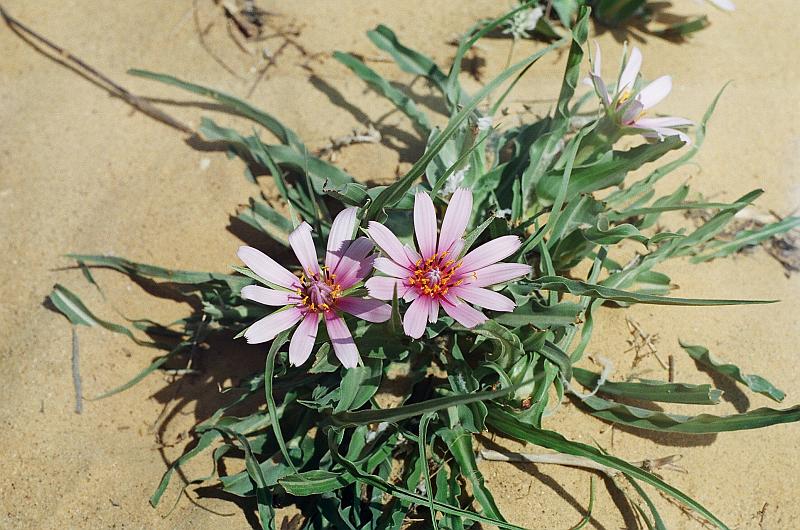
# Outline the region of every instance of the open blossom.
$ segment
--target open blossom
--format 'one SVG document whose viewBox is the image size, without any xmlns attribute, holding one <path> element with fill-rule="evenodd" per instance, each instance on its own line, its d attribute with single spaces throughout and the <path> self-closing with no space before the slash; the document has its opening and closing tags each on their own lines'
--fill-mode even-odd
<svg viewBox="0 0 800 530">
<path fill-rule="evenodd" d="M 658 78 L 637 91 L 635 86 L 642 63 L 642 54 L 638 48 L 634 47 L 624 66 L 618 80 L 613 94 L 609 93 L 608 87 L 601 77 L 601 54 L 599 46 L 595 42 L 596 52 L 588 80 L 593 84 L 607 112 L 611 116 L 623 127 L 640 130 L 644 136 L 661 138 L 678 135 L 687 144 L 690 140 L 685 133 L 674 128 L 693 125 L 692 121 L 679 117 L 660 117 L 650 118 L 644 117 L 646 112 L 665 98 L 671 90 L 672 86 L 671 76 L 666 75 Z"/>
<path fill-rule="evenodd" d="M 253 323 L 243 334 L 249 343 L 262 343 L 272 340 L 283 331 L 299 324 L 292 336 L 289 348 L 289 362 L 297 367 L 307 360 L 312 351 L 320 321 L 324 320 L 335 354 L 345 368 L 355 367 L 360 359 L 358 350 L 341 313 L 345 312 L 370 322 L 385 322 L 391 315 L 391 306 L 375 299 L 346 296 L 343 293 L 365 278 L 372 270 L 375 257 L 372 242 L 364 237 L 352 239 L 356 224 L 356 208 L 347 208 L 333 220 L 328 240 L 324 267 L 319 265 L 309 225 L 304 222 L 289 235 L 289 243 L 303 269 L 299 278 L 256 248 L 241 246 L 237 255 L 256 274 L 277 288 L 271 289 L 254 285 L 243 287 L 241 294 L 244 299 L 270 306 L 286 306 Z"/>
<path fill-rule="evenodd" d="M 386 256 L 375 259 L 374 267 L 388 276 L 374 276 L 365 282 L 371 297 L 383 300 L 392 300 L 396 291 L 398 297 L 412 303 L 403 316 L 404 333 L 414 338 L 422 337 L 427 322 L 437 322 L 440 305 L 450 317 L 466 327 L 471 328 L 486 321 L 486 316 L 469 304 L 496 311 L 512 311 L 516 304 L 508 298 L 487 288 L 529 274 L 531 266 L 515 263 L 498 263 L 519 249 L 521 242 L 517 236 L 503 236 L 478 247 L 461 257 L 465 242 L 463 237 L 472 212 L 472 192 L 460 187 L 451 197 L 437 241 L 437 219 L 433 202 L 427 193 L 421 191 L 415 195 L 414 216 L 414 227 L 419 251 L 402 244 L 390 230 L 380 223 L 370 222 L 368 228 L 369 235 Z"/>
</svg>

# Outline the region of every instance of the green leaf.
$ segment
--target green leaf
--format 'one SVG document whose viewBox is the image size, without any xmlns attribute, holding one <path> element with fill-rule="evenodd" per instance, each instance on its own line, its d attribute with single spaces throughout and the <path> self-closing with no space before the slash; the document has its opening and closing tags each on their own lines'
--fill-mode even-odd
<svg viewBox="0 0 800 530">
<path fill-rule="evenodd" d="M 447 77 L 433 61 L 433 60 L 417 51 L 409 48 L 399 42 L 394 32 L 385 25 L 381 24 L 371 31 L 367 32 L 368 38 L 380 49 L 390 54 L 395 61 L 402 70 L 411 74 L 425 77 L 445 94 L 447 89 Z"/>
<path fill-rule="evenodd" d="M 707 384 L 701 385 L 678 383 L 669 383 L 657 381 L 643 380 L 636 382 L 604 382 L 598 389 L 599 393 L 630 399 L 661 402 L 712 405 L 718 404 L 722 395 L 722 391 L 714 388 Z M 580 384 L 589 389 L 596 389 L 600 375 L 581 368 L 573 368 L 573 376 Z"/>
<path fill-rule="evenodd" d="M 99 326 L 113 332 L 127 336 L 137 344 L 144 346 L 161 348 L 162 346 L 152 342 L 142 340 L 136 337 L 131 330 L 122 325 L 100 319 L 91 312 L 76 295 L 60 284 L 55 284 L 52 291 L 48 297 L 53 304 L 72 324 L 90 326 Z"/>
<path fill-rule="evenodd" d="M 543 306 L 533 300 L 528 303 L 518 305 L 511 313 L 500 313 L 492 319 L 500 324 L 514 328 L 529 325 L 542 329 L 554 326 L 566 326 L 575 323 L 579 314 L 582 310 L 581 305 L 571 302 L 561 302 L 553 305 Z"/>
<path fill-rule="evenodd" d="M 111 256 L 95 255 L 67 254 L 68 257 L 84 263 L 89 266 L 108 267 L 134 277 L 156 278 L 167 280 L 172 283 L 188 285 L 196 285 L 215 282 L 224 283 L 234 292 L 239 292 L 242 287 L 250 283 L 248 279 L 241 276 L 209 272 L 198 272 L 178 270 L 172 270 L 145 264 L 133 262 L 127 259 Z"/>
<path fill-rule="evenodd" d="M 592 415 L 608 421 L 642 429 L 663 432 L 677 432 L 693 434 L 703 434 L 754 429 L 780 424 L 800 421 L 800 405 L 785 409 L 760 408 L 743 413 L 721 416 L 702 414 L 694 416 L 678 414 L 671 414 L 618 403 L 593 396 L 581 400 L 591 411 Z"/>
<path fill-rule="evenodd" d="M 341 457 L 335 444 L 333 429 L 328 432 L 328 442 L 333 459 L 344 467 L 360 481 L 401 499 L 422 505 L 428 505 L 427 498 L 400 487 L 377 476 L 362 472 L 351 462 Z M 433 503 L 436 510 L 446 514 L 455 515 L 468 520 L 495 525 L 504 529 L 522 530 L 521 527 L 462 509 L 452 505 L 434 500 Z"/>
<path fill-rule="evenodd" d="M 292 470 L 296 474 L 298 471 L 295 466 L 287 448 L 280 424 L 280 417 L 278 414 L 272 390 L 275 358 L 279 349 L 286 343 L 291 330 L 285 330 L 274 338 L 267 355 L 265 366 L 264 379 L 265 396 L 270 417 L 270 422 L 285 462 Z"/>
<path fill-rule="evenodd" d="M 400 90 L 392 85 L 385 79 L 357 58 L 347 52 L 336 51 L 333 55 L 334 58 L 346 66 L 354 73 L 378 92 L 388 99 L 400 110 L 405 114 L 426 134 L 430 131 L 431 127 L 427 115 L 420 110 L 413 101 Z"/>
<path fill-rule="evenodd" d="M 536 289 L 556 291 L 580 296 L 632 303 L 640 303 L 662 305 L 707 306 L 758 304 L 773 303 L 777 300 L 747 300 L 725 299 L 695 299 L 672 297 L 666 297 L 626 291 L 556 276 L 543 276 L 530 284 Z"/>
<path fill-rule="evenodd" d="M 490 400 L 507 394 L 516 390 L 516 386 L 489 392 L 481 392 L 464 395 L 455 395 L 431 399 L 424 402 L 387 409 L 375 409 L 353 412 L 343 412 L 330 415 L 334 425 L 341 426 L 349 426 L 366 425 L 371 423 L 388 422 L 396 422 L 421 415 L 428 412 L 432 412 L 456 406 Z"/>
<path fill-rule="evenodd" d="M 542 181 L 558 151 L 571 119 L 569 104 L 574 94 L 580 75 L 580 69 L 584 54 L 583 48 L 588 36 L 588 24 L 590 9 L 583 5 L 578 15 L 578 20 L 572 28 L 570 48 L 555 113 L 548 132 L 537 139 L 529 148 L 530 164 L 521 176 L 521 188 L 525 194 L 523 208 L 527 211 L 533 202 L 535 193 L 540 194 L 537 184 Z M 554 192 L 550 200 L 555 200 L 556 197 L 571 198 L 573 194 L 567 184 L 572 178 L 572 167 L 580 140 L 573 139 L 573 150 L 567 169 L 558 171 L 554 179 Z M 588 133 L 587 128 L 581 132 L 582 136 Z M 561 204 L 553 210 L 559 212 Z"/>
<path fill-rule="evenodd" d="M 278 483 L 286 489 L 286 491 L 292 495 L 301 496 L 315 495 L 330 492 L 341 488 L 353 482 L 347 479 L 344 475 L 345 474 L 318 469 L 300 473 L 296 473 L 279 479 Z"/>
<path fill-rule="evenodd" d="M 506 521 L 484 481 L 484 477 L 478 468 L 472 445 L 472 435 L 462 428 L 458 427 L 454 429 L 443 429 L 438 433 L 446 443 L 450 452 L 458 463 L 461 473 L 471 483 L 473 495 L 480 505 L 484 513 L 490 517 L 502 521 Z"/>
<path fill-rule="evenodd" d="M 277 242 L 287 247 L 289 246 L 288 237 L 294 228 L 290 220 L 273 209 L 270 205 L 263 201 L 257 199 L 251 198 L 249 208 L 242 211 L 237 215 L 238 219 L 267 235 Z"/>
<path fill-rule="evenodd" d="M 662 141 L 650 144 L 644 144 L 625 151 L 613 151 L 611 156 L 588 166 L 573 169 L 567 190 L 566 196 L 571 198 L 582 193 L 588 193 L 603 189 L 620 184 L 630 172 L 658 159 L 668 152 L 683 146 L 683 142 L 675 135 Z M 553 202 L 558 193 L 562 178 L 562 171 L 552 171 L 543 176 L 536 187 L 537 197 L 542 204 L 549 204 Z"/>
<path fill-rule="evenodd" d="M 588 458 L 603 465 L 621 471 L 631 478 L 638 479 L 663 491 L 715 524 L 720 528 L 727 530 L 727 526 L 699 503 L 676 488 L 672 487 L 656 476 L 642 469 L 613 456 L 604 454 L 592 446 L 568 440 L 556 432 L 538 429 L 522 423 L 511 414 L 498 406 L 490 404 L 491 411 L 487 419 L 488 423 L 496 430 L 514 438 L 565 454 Z"/>
<path fill-rule="evenodd" d="M 382 208 L 395 204 L 424 172 L 430 162 L 482 100 L 497 88 L 517 71 L 530 65 L 547 53 L 560 45 L 561 40 L 537 52 L 506 69 L 493 80 L 485 86 L 455 115 L 451 118 L 446 128 L 437 137 L 433 143 L 411 168 L 407 174 L 381 192 L 369 206 L 363 217 L 364 222 L 374 219 Z"/>
<path fill-rule="evenodd" d="M 774 386 L 770 382 L 758 375 L 746 375 L 741 372 L 740 368 L 735 365 L 722 362 L 714 358 L 706 347 L 695 345 L 690 345 L 681 341 L 680 345 L 696 362 L 704 366 L 714 373 L 718 373 L 736 381 L 746 386 L 754 392 L 764 395 L 777 402 L 782 402 L 785 397 L 785 393 Z"/>
<path fill-rule="evenodd" d="M 284 125 L 271 115 L 256 108 L 244 101 L 219 91 L 199 85 L 184 81 L 174 76 L 137 69 L 129 69 L 128 73 L 135 76 L 142 77 L 178 87 L 196 94 L 214 99 L 218 101 L 231 110 L 260 124 L 272 132 L 282 143 L 290 145 L 294 149 L 302 152 L 306 151 L 305 147 L 294 131 Z"/>
<path fill-rule="evenodd" d="M 340 400 L 333 412 L 336 413 L 357 409 L 364 405 L 376 392 L 381 382 L 383 362 L 379 359 L 367 358 L 364 361 L 364 366 L 359 366 L 352 368 L 346 370 L 340 385 Z"/>
<path fill-rule="evenodd" d="M 690 261 L 693 263 L 703 262 L 712 259 L 727 256 L 737 252 L 745 247 L 758 244 L 772 237 L 789 231 L 800 226 L 800 217 L 788 217 L 780 221 L 755 229 L 743 231 L 739 233 L 730 241 L 722 241 L 716 242 L 711 245 L 700 255 L 693 257 Z"/>
</svg>

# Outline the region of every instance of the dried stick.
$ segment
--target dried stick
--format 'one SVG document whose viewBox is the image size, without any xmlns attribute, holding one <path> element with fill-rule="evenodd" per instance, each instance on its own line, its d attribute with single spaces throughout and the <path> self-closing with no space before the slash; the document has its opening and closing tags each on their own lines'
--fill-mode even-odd
<svg viewBox="0 0 800 530">
<path fill-rule="evenodd" d="M 79 346 L 76 326 L 72 326 L 72 352 L 71 361 L 73 382 L 75 393 L 75 411 L 77 414 L 81 414 L 83 409 L 82 400 L 82 385 L 79 368 Z"/>
<path fill-rule="evenodd" d="M 27 41 L 23 33 L 43 44 L 58 54 L 62 58 L 72 63 L 89 78 L 113 94 L 121 98 L 138 110 L 149 116 L 186 133 L 193 134 L 195 130 L 159 109 L 147 101 L 135 95 L 93 67 L 63 48 L 27 26 L 9 14 L 1 5 L 0 14 L 9 28 L 22 38 Z"/>
</svg>

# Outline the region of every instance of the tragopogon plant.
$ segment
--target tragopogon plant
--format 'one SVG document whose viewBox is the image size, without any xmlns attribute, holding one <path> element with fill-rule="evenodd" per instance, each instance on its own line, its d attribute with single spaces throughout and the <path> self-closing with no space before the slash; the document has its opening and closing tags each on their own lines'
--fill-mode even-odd
<svg viewBox="0 0 800 530">
<path fill-rule="evenodd" d="M 133 277 L 165 279 L 199 299 L 201 308 L 171 327 L 140 320 L 136 327 L 164 341 L 146 342 L 126 327 L 98 319 L 70 290 L 57 285 L 50 299 L 74 324 L 99 325 L 167 352 L 114 394 L 209 340 L 266 344 L 265 368 L 226 390 L 232 400 L 195 427 L 196 444 L 170 467 L 151 499 L 158 506 L 176 468 L 210 448 L 215 463 L 224 457 L 228 474 L 210 477 L 228 494 L 255 498 L 263 526 L 274 528 L 274 506 L 295 503 L 303 513 L 303 528 L 401 528 L 407 517 L 424 518 L 430 527 L 465 528 L 477 522 L 518 529 L 504 517 L 477 469 L 473 438 L 487 430 L 623 473 L 642 500 L 632 500 L 651 529 L 664 527 L 642 484 L 673 497 L 721 529 L 726 525 L 698 502 L 646 470 L 546 428 L 543 420 L 569 398 L 588 414 L 629 428 L 682 433 L 709 433 L 756 428 L 800 420 L 800 408 L 762 408 L 731 415 L 681 415 L 663 412 L 652 403 L 717 404 L 721 393 L 709 385 L 644 380 L 620 383 L 580 365 L 592 333 L 595 310 L 603 303 L 711 306 L 762 302 L 668 297 L 672 281 L 656 268 L 667 259 L 689 256 L 694 262 L 724 256 L 800 224 L 793 216 L 759 230 L 720 237 L 736 213 L 761 195 L 758 189 L 731 203 L 689 202 L 687 185 L 657 198 L 653 186 L 665 175 L 690 161 L 702 144 L 716 99 L 690 132 L 688 120 L 640 116 L 669 91 L 664 77 L 648 85 L 640 75 L 641 52 L 633 48 L 614 84 L 601 81 L 599 52 L 589 73 L 598 101 L 596 113 L 583 110 L 590 98 L 574 98 L 587 48 L 588 9 L 582 9 L 568 39 L 559 40 L 504 70 L 474 95 L 459 84 L 461 59 L 474 43 L 520 13 L 520 9 L 474 28 L 462 39 L 447 73 L 422 53 L 404 46 L 390 29 L 381 25 L 367 36 L 405 71 L 425 78 L 437 89 L 451 114 L 446 128 L 436 129 L 415 102 L 354 56 L 336 52 L 335 57 L 407 115 L 428 145 L 411 169 L 389 186 L 365 186 L 332 164 L 311 155 L 299 136 L 271 115 L 231 96 L 166 75 L 137 70 L 132 73 L 215 99 L 273 133 L 280 143 L 265 144 L 257 134 L 244 135 L 205 119 L 199 132 L 208 141 L 221 142 L 248 164 L 247 175 L 270 174 L 294 221 L 259 197 L 238 218 L 295 252 L 299 265 L 277 261 L 260 250 L 242 246 L 236 274 L 168 270 L 111 256 L 71 255 L 82 268 L 111 267 Z M 516 81 L 543 55 L 566 44 L 570 47 L 561 90 L 553 115 L 517 126 L 493 128 L 492 119 Z M 779 402 L 784 394 L 763 379 L 716 360 L 702 346 L 683 346 L 701 364 Z M 663 231 L 656 222 L 664 212 L 710 209 L 716 212 L 695 230 Z M 630 240 L 640 246 L 635 259 L 620 264 L 619 244 Z M 626 150 L 616 147 L 623 134 L 643 135 L 647 141 Z M 391 373 L 394 407 L 378 405 Z M 658 166 L 661 157 L 678 149 L 680 156 Z M 649 174 L 632 182 L 630 173 L 648 167 Z M 250 411 L 233 417 L 231 407 Z"/>
</svg>

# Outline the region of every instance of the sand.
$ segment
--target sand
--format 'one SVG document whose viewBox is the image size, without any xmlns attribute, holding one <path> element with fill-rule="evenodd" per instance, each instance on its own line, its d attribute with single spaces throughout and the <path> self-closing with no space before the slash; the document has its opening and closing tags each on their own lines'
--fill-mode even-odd
<svg viewBox="0 0 800 530">
<path fill-rule="evenodd" d="M 106 301 L 73 270 L 62 270 L 67 252 L 110 253 L 171 268 L 226 271 L 241 239 L 268 248 L 269 242 L 230 225 L 230 215 L 259 187 L 243 180 L 241 163 L 220 152 L 193 148 L 184 135 L 140 113 L 41 53 L 3 26 L 0 35 L 0 247 L 5 262 L 0 271 L 0 355 L 3 363 L 0 415 L 6 474 L 0 486 L 0 528 L 248 528 L 254 507 L 191 493 L 168 515 L 179 488 L 172 487 L 157 511 L 146 502 L 166 466 L 186 448 L 189 428 L 218 405 L 217 387 L 260 365 L 260 350 L 243 348 L 234 354 L 211 350 L 203 360 L 203 373 L 176 388 L 164 374 L 153 375 L 131 390 L 106 400 L 85 402 L 82 415 L 76 414 L 70 364 L 71 330 L 66 320 L 42 304 L 56 281 L 71 286 L 104 318 L 149 317 L 166 322 L 187 312 L 184 302 L 155 299 L 120 274 L 97 272 Z M 767 189 L 758 206 L 785 214 L 800 205 L 797 170 L 800 153 L 798 90 L 800 74 L 792 53 L 799 5 L 792 0 L 739 3 L 739 11 L 728 15 L 690 1 L 674 2 L 674 13 L 709 13 L 714 24 L 682 46 L 651 37 L 631 36 L 644 50 L 646 76 L 673 74 L 675 91 L 658 110 L 697 119 L 723 83 L 733 80 L 717 111 L 696 166 L 684 168 L 663 184 L 665 190 L 689 178 L 694 188 L 718 200 L 732 200 L 757 186 Z M 249 97 L 253 103 L 274 113 L 315 147 L 368 121 L 378 124 L 384 143 L 347 148 L 336 162 L 361 179 L 386 181 L 418 155 L 422 147 L 406 120 L 329 56 L 336 49 L 377 56 L 363 32 L 382 22 L 392 27 L 404 41 L 444 63 L 454 52 L 445 42 L 479 17 L 494 15 L 505 7 L 494 2 L 427 2 L 415 0 L 403 3 L 315 2 L 268 4 L 278 25 L 302 27 L 297 40 L 311 57 L 289 46 Z M 781 298 L 781 304 L 704 310 L 639 306 L 628 311 L 602 310 L 590 352 L 614 359 L 622 375 L 630 366 L 625 315 L 635 318 L 649 333 L 659 333 L 661 354 L 675 354 L 680 381 L 709 381 L 677 347 L 677 338 L 708 346 L 713 352 L 767 378 L 788 392 L 787 405 L 800 401 L 796 356 L 800 335 L 795 316 L 800 284 L 762 251 L 695 267 L 678 261 L 665 267 L 684 296 Z M 567 406 L 546 424 L 577 440 L 598 443 L 629 461 L 680 454 L 686 474 L 663 470 L 663 477 L 699 500 L 734 528 L 788 528 L 796 524 L 800 441 L 797 424 L 716 436 L 664 436 L 626 432 L 606 426 Z M 244 96 L 252 86 L 223 69 L 200 45 L 188 2 L 8 1 L 2 3 L 10 12 L 138 93 L 181 102 L 163 108 L 192 124 L 203 114 L 244 129 L 246 122 L 196 106 L 198 98 L 124 74 L 131 66 L 166 72 Z M 589 496 L 589 475 L 562 467 L 482 463 L 481 468 L 509 520 L 529 528 L 565 528 L 580 522 Z M 86 397 L 127 380 L 153 358 L 154 352 L 100 329 L 79 328 L 80 369 Z M 254 59 L 235 48 L 210 2 L 200 2 L 199 12 L 207 43 L 237 75 L 252 81 Z M 550 54 L 537 65 L 517 89 L 516 98 L 546 108 L 556 94 L 564 57 Z M 613 529 L 632 526 L 631 512 L 619 510 L 605 483 L 599 481 L 591 527 Z M 482 47 L 486 77 L 499 70 L 508 52 L 509 41 L 490 40 Z M 700 524 L 655 494 L 669 528 L 697 528 Z M 599 37 L 610 69 L 621 43 L 608 31 Z M 406 84 L 412 79 L 384 62 L 373 67 Z M 209 461 L 201 459 L 186 469 L 188 477 L 209 473 Z M 430 90 L 418 82 L 412 90 L 428 104 Z M 640 365 L 663 378 L 653 358 Z M 515 51 L 515 58 L 538 45 L 527 42 Z M 749 398 L 752 407 L 770 404 L 759 396 Z M 720 408 L 733 413 L 734 403 Z"/>
</svg>

